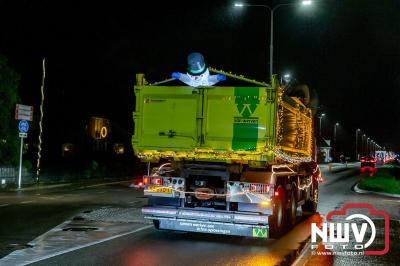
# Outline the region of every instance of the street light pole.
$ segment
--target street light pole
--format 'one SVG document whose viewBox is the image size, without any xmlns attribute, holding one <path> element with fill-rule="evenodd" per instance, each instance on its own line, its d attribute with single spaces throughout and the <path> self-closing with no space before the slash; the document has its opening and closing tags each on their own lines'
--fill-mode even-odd
<svg viewBox="0 0 400 266">
<path fill-rule="evenodd" d="M 362 147 L 361 151 L 363 156 L 365 156 L 365 150 L 364 143 L 364 139 L 366 136 L 364 133 L 362 136 L 362 145 L 361 149 Z"/>
<path fill-rule="evenodd" d="M 271 9 L 270 7 L 270 72 L 270 78 L 272 84 L 273 68 L 273 45 L 274 27 L 274 13 L 275 9 L 279 7 L 279 5 Z"/>
<path fill-rule="evenodd" d="M 358 132 L 362 131 L 359 129 L 357 129 L 356 132 L 356 141 L 355 156 L 355 160 L 358 160 Z"/>
<path fill-rule="evenodd" d="M 319 121 L 320 119 L 319 124 L 319 134 L 321 138 L 322 136 L 322 119 L 325 115 L 325 113 L 322 113 L 319 117 Z"/>
<path fill-rule="evenodd" d="M 275 6 L 271 7 L 267 5 L 256 5 L 240 3 L 235 3 L 234 6 L 237 7 L 261 7 L 266 8 L 268 12 L 269 10 L 270 16 L 270 56 L 269 60 L 270 62 L 269 73 L 271 82 L 272 82 L 273 70 L 273 66 L 274 58 L 273 60 L 274 54 L 273 44 L 274 38 L 274 14 L 276 10 L 280 7 L 285 6 L 295 6 L 299 4 L 295 3 L 289 3 L 279 4 Z M 301 0 L 301 5 L 306 6 L 311 5 L 313 1 L 309 0 L 303 0 L 302 2 Z"/>
<path fill-rule="evenodd" d="M 337 159 L 336 158 L 337 142 L 336 134 L 337 136 L 337 126 L 339 126 L 339 123 L 337 122 L 334 127 L 334 152 L 333 156 L 334 156 L 333 160 Z"/>
</svg>

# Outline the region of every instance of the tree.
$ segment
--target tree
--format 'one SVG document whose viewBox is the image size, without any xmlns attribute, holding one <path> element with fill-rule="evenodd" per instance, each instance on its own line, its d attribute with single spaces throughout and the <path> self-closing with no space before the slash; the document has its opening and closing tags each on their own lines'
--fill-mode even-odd
<svg viewBox="0 0 400 266">
<path fill-rule="evenodd" d="M 15 106 L 19 98 L 18 95 L 18 87 L 20 79 L 20 75 L 13 69 L 9 66 L 6 58 L 0 55 L 0 165 L 5 165 L 9 164 L 16 165 L 18 161 L 18 136 L 17 125 L 14 116 Z"/>
</svg>

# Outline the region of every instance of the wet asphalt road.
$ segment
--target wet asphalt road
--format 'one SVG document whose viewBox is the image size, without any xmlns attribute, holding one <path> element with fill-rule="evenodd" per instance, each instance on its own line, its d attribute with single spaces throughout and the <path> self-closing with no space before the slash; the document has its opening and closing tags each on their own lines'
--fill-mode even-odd
<svg viewBox="0 0 400 266">
<path fill-rule="evenodd" d="M 390 247 L 389 251 L 386 255 L 380 256 L 324 256 L 312 255 L 306 264 L 307 266 L 322 265 L 399 265 L 400 249 L 400 198 L 387 197 L 371 194 L 360 194 L 356 193 L 349 188 L 358 180 L 369 173 L 360 174 L 359 172 L 344 171 L 342 174 L 326 175 L 326 180 L 320 188 L 320 201 L 318 211 L 321 215 L 327 215 L 331 210 L 340 209 L 344 203 L 366 203 L 370 204 L 377 210 L 382 210 L 388 213 L 390 218 Z M 384 235 L 383 229 L 384 225 L 382 221 L 374 219 L 374 223 L 378 226 L 377 231 L 377 250 L 383 249 Z"/>
<path fill-rule="evenodd" d="M 279 240 L 257 240 L 246 238 L 186 233 L 162 232 L 149 228 L 108 241 L 40 261 L 31 265 L 273 265 L 281 263 L 284 258 L 289 262 L 295 257 L 295 249 L 302 244 L 302 239 L 306 239 L 309 232 L 310 222 L 317 217 L 310 217 L 309 220 L 300 219 L 296 227 Z M 0 230 L 0 243 L 3 252 L 1 256 L 11 249 L 7 245 L 14 242 L 25 243 L 82 210 L 107 206 L 130 207 L 140 199 L 140 192 L 121 184 L 117 185 L 73 190 L 65 190 L 37 193 L 23 193 L 17 197 L 7 193 L 0 193 L 1 204 L 10 204 L 0 208 L 1 217 L 10 217 L 7 221 L 1 219 Z M 357 167 L 346 169 L 334 169 L 332 174 L 323 168 L 325 181 L 320 187 L 320 197 L 319 212 L 323 215 L 347 202 L 356 202 L 371 203 L 377 208 L 384 209 L 390 213 L 392 219 L 400 219 L 399 211 L 400 201 L 377 196 L 363 195 L 357 194 L 350 189 L 360 177 Z M 308 265 L 354 265 L 354 261 L 343 258 L 329 258 L 321 259 L 312 257 Z"/>
<path fill-rule="evenodd" d="M 25 244 L 66 220 L 83 211 L 107 206 L 130 207 L 137 203 L 137 197 L 142 196 L 142 193 L 129 187 L 130 182 L 122 182 L 122 183 L 103 186 L 96 186 L 83 188 L 79 185 L 69 187 L 50 189 L 45 189 L 34 191 L 6 192 L 0 192 L 0 258 L 13 251 L 24 246 Z"/>
</svg>

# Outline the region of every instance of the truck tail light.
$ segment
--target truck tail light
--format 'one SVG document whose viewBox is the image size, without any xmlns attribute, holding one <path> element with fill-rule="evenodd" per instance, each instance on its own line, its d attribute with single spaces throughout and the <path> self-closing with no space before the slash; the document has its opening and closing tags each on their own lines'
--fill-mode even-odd
<svg viewBox="0 0 400 266">
<path fill-rule="evenodd" d="M 152 183 L 157 185 L 161 185 L 161 178 L 157 177 L 158 178 L 153 178 L 152 181 Z"/>
<path fill-rule="evenodd" d="M 146 185 L 150 183 L 150 178 L 146 176 L 144 177 L 143 178 L 143 184 Z"/>
</svg>

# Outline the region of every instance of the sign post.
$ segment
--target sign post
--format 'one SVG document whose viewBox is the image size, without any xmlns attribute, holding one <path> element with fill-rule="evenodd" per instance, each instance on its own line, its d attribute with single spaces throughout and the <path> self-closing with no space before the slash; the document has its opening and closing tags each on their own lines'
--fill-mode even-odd
<svg viewBox="0 0 400 266">
<path fill-rule="evenodd" d="M 21 189 L 21 185 L 22 169 L 22 164 L 23 146 L 24 138 L 28 137 L 27 136 L 27 133 L 29 129 L 29 125 L 28 121 L 24 120 L 21 120 L 19 123 L 18 127 L 19 129 L 19 136 L 21 140 L 20 153 L 19 171 L 18 182 L 18 189 Z"/>
<path fill-rule="evenodd" d="M 27 133 L 29 129 L 29 122 L 27 121 L 32 121 L 33 119 L 33 108 L 34 107 L 25 105 L 17 104 L 16 106 L 15 115 L 15 119 L 20 121 L 18 125 L 19 132 L 19 136 L 21 140 L 20 151 L 19 171 L 18 180 L 18 189 L 21 189 L 22 167 L 22 162 L 23 148 L 24 138 L 28 137 L 27 136 Z"/>
</svg>

